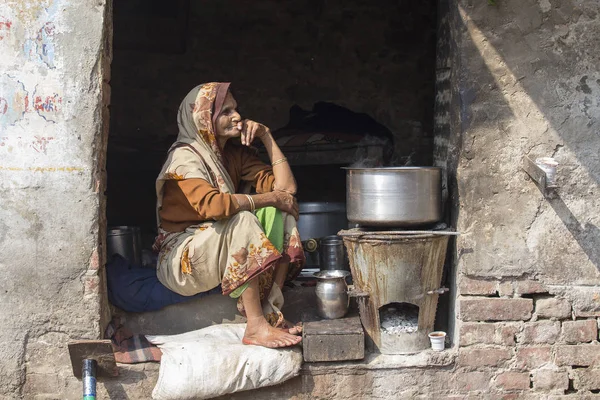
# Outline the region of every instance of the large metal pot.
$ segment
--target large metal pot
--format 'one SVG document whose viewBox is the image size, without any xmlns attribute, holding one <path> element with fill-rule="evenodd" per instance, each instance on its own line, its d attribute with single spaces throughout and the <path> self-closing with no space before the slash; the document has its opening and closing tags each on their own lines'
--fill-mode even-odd
<svg viewBox="0 0 600 400">
<path fill-rule="evenodd" d="M 437 222 L 442 218 L 441 211 L 441 183 L 442 169 L 437 167 L 387 167 L 383 168 L 346 168 L 347 216 L 349 221 L 365 226 L 412 227 Z"/>
<path fill-rule="evenodd" d="M 317 239 L 330 235 L 334 235 L 340 230 L 347 229 L 348 225 L 346 217 L 346 207 L 344 203 L 328 202 L 301 202 L 299 205 L 299 211 L 298 230 L 302 240 L 307 240 L 312 238 Z"/>
</svg>

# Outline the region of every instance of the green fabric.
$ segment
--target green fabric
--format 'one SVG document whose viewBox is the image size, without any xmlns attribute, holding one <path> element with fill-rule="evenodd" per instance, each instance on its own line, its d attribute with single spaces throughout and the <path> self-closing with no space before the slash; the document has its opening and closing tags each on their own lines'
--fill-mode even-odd
<svg viewBox="0 0 600 400">
<path fill-rule="evenodd" d="M 280 253 L 283 251 L 284 231 L 283 217 L 282 216 L 281 210 L 271 206 L 258 209 L 255 213 L 268 239 Z M 233 298 L 239 298 L 248 286 L 250 282 L 247 282 L 231 292 L 229 296 Z"/>
<path fill-rule="evenodd" d="M 268 239 L 280 253 L 283 251 L 284 231 L 284 227 L 282 214 L 280 210 L 274 207 L 264 207 L 256 210 L 256 215 L 263 228 Z"/>
</svg>

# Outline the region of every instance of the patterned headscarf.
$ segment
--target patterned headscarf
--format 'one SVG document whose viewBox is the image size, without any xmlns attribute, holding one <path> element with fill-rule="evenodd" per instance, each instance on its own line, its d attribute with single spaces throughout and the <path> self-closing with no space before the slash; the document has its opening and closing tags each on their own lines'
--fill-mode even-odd
<svg viewBox="0 0 600 400">
<path fill-rule="evenodd" d="M 216 138 L 215 127 L 215 122 L 222 108 L 230 83 L 211 82 L 199 85 L 190 91 L 180 105 L 177 118 L 179 133 L 176 141 L 169 150 L 167 159 L 161 170 L 156 182 L 157 204 L 157 215 L 162 203 L 163 191 L 165 180 L 180 180 L 192 178 L 198 178 L 206 180 L 223 193 L 234 193 L 235 188 L 223 163 L 222 149 L 220 149 Z"/>
</svg>

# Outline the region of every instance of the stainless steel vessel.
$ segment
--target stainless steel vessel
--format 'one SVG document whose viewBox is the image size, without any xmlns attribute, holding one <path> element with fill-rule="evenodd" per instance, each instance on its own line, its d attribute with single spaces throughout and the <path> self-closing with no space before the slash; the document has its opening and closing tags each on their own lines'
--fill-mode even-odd
<svg viewBox="0 0 600 400">
<path fill-rule="evenodd" d="M 347 229 L 348 225 L 346 217 L 346 207 L 344 203 L 330 202 L 302 202 L 298 204 L 300 217 L 298 221 L 298 230 L 302 240 L 307 240 L 313 238 L 318 239 L 325 236 L 334 235 L 340 230 Z"/>
<path fill-rule="evenodd" d="M 314 275 L 317 279 L 316 291 L 317 311 L 320 316 L 327 319 L 335 319 L 343 317 L 348 312 L 349 302 L 348 288 L 345 279 L 351 274 L 347 271 L 337 270 L 327 270 L 315 273 Z"/>
<path fill-rule="evenodd" d="M 319 265 L 321 270 L 349 270 L 349 264 L 342 238 L 336 235 L 332 235 L 321 238 L 319 246 Z"/>
<path fill-rule="evenodd" d="M 344 203 L 334 202 L 302 202 L 298 204 L 300 217 L 297 225 L 299 233 L 305 248 L 306 266 L 311 267 L 316 267 L 320 266 L 319 246 L 318 244 L 321 238 L 331 235 L 335 235 L 338 231 L 348 228 L 348 222 L 346 216 L 346 207 Z"/>
<path fill-rule="evenodd" d="M 135 226 L 116 226 L 108 229 L 107 238 L 107 256 L 109 257 L 115 254 L 119 254 L 129 261 L 131 263 L 138 265 L 142 265 L 142 244 L 140 228 Z"/>
<path fill-rule="evenodd" d="M 438 167 L 386 167 L 384 168 L 346 168 L 347 216 L 349 221 L 365 226 L 412 227 L 432 223 L 441 220 L 441 182 L 442 170 Z"/>
</svg>

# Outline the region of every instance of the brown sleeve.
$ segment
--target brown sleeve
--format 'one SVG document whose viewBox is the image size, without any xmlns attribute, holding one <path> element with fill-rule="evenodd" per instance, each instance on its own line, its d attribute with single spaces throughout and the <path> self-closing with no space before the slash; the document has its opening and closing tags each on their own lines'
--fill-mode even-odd
<svg viewBox="0 0 600 400">
<path fill-rule="evenodd" d="M 251 182 L 256 189 L 256 193 L 265 193 L 273 191 L 273 187 L 275 180 L 271 166 L 262 162 L 259 158 L 251 149 L 245 148 L 243 151 L 241 159 L 241 178 L 242 180 Z"/>
<path fill-rule="evenodd" d="M 192 207 L 198 214 L 200 220 L 217 220 L 230 217 L 239 211 L 239 206 L 236 200 L 231 194 L 221 193 L 217 188 L 213 187 L 210 183 L 203 179 L 194 178 L 177 181 L 177 186 Z"/>
</svg>

